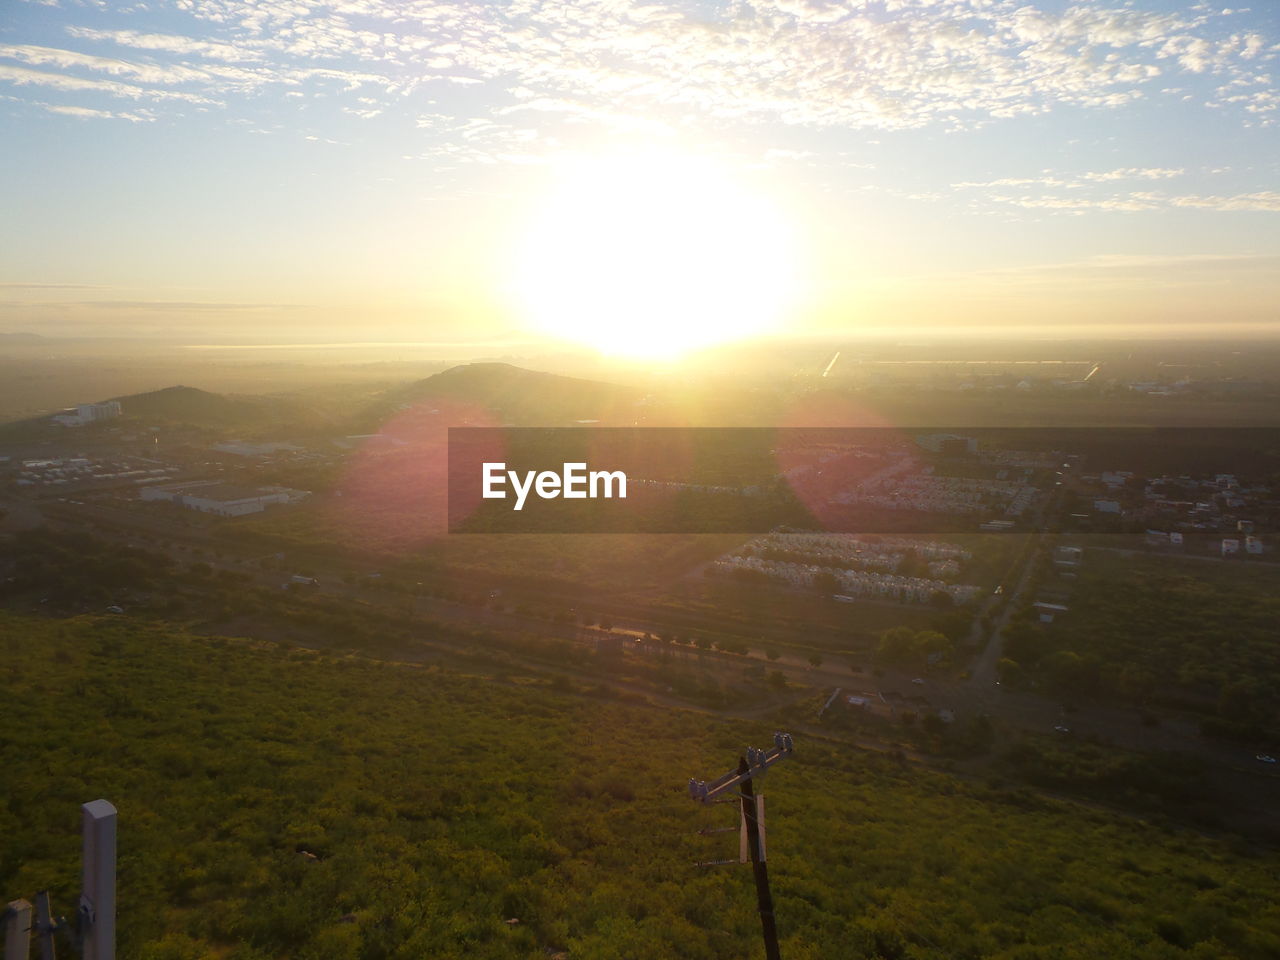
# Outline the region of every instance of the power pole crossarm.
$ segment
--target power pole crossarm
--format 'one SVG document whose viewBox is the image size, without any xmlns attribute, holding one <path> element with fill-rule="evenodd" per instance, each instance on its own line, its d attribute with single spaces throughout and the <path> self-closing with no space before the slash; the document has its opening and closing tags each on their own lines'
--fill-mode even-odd
<svg viewBox="0 0 1280 960">
<path fill-rule="evenodd" d="M 690 796 L 705 803 L 713 801 L 722 794 L 752 778 L 766 772 L 769 767 L 792 755 L 794 747 L 792 735 L 783 733 L 774 733 L 774 748 L 770 751 L 754 748 L 747 748 L 745 760 L 748 769 L 732 770 L 714 781 L 709 782 L 693 779 L 689 781 Z"/>
</svg>

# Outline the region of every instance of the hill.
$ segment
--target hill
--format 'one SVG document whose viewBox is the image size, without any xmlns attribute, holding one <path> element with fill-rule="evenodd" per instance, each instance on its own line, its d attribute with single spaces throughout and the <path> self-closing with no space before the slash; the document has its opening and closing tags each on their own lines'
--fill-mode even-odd
<svg viewBox="0 0 1280 960">
<path fill-rule="evenodd" d="M 111 398 L 121 404 L 122 414 L 126 416 L 185 423 L 200 426 L 237 426 L 277 418 L 281 412 L 282 401 L 268 397 L 229 396 L 186 386 L 178 385 L 154 391 Z"/>
<path fill-rule="evenodd" d="M 571 425 L 577 421 L 592 420 L 615 424 L 630 423 L 640 392 L 622 385 L 534 371 L 499 362 L 484 362 L 461 365 L 389 392 L 386 399 L 395 403 L 443 402 L 461 410 L 468 409 L 486 414 L 500 423 L 550 426 Z"/>
<path fill-rule="evenodd" d="M 78 881 L 78 804 L 101 795 L 120 808 L 119 955 L 141 960 L 475 958 L 554 956 L 601 960 L 757 956 L 759 929 L 749 871 L 738 867 L 699 869 L 694 862 L 733 855 L 733 836 L 698 836 L 698 829 L 732 824 L 732 813 L 694 805 L 684 792 L 687 777 L 713 775 L 730 765 L 744 743 L 767 743 L 770 727 L 616 701 L 605 687 L 574 696 L 552 679 L 478 656 L 466 675 L 426 664 L 397 664 L 189 634 L 163 624 L 109 616 L 54 621 L 0 613 L 0 652 L 11 666 L 0 678 L 0 699 L 21 722 L 0 727 L 0 894 L 13 899 L 49 887 L 58 908 L 71 912 Z M 1275 856 L 1042 796 L 973 784 L 842 745 L 800 740 L 797 755 L 769 776 L 769 859 L 784 957 L 802 960 L 854 958 L 1262 958 L 1280 954 Z"/>
<path fill-rule="evenodd" d="M 116 396 L 109 399 L 120 403 L 122 416 L 150 422 L 213 429 L 235 429 L 249 436 L 258 431 L 305 430 L 325 425 L 328 419 L 320 413 L 318 405 L 305 403 L 286 395 L 227 395 L 179 385 L 148 392 Z M 0 425 L 0 438 L 13 441 L 61 435 L 65 428 L 58 426 L 47 415 Z M 117 423 L 111 420 L 79 428 L 92 430 L 101 425 Z"/>
</svg>

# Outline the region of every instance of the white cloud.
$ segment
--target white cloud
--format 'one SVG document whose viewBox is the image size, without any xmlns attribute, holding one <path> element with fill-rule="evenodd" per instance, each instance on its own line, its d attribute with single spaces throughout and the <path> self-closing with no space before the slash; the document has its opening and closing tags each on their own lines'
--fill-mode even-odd
<svg viewBox="0 0 1280 960">
<path fill-rule="evenodd" d="M 6 80 L 18 86 L 35 85 L 59 90 L 83 92 L 88 91 L 105 93 L 117 97 L 136 99 L 177 100 L 200 104 L 215 104 L 213 100 L 194 94 L 175 91 L 155 90 L 117 81 L 82 78 L 64 74 L 49 73 L 0 63 L 0 80 Z"/>
<path fill-rule="evenodd" d="M 1280 191 L 1259 191 L 1231 196 L 1183 196 L 1171 198 L 1169 202 L 1175 207 L 1187 207 L 1226 211 L 1261 211 L 1280 212 Z"/>
<path fill-rule="evenodd" d="M 1127 167 L 1104 171 L 1091 171 L 1078 174 L 1059 174 L 1046 171 L 1039 177 L 1003 178 L 981 182 L 962 182 L 951 185 L 957 189 L 1027 186 L 1073 189 L 1078 189 L 1088 184 L 1127 180 L 1159 180 L 1180 177 L 1186 173 L 1185 168 L 1173 168 L 1151 167 L 1145 168 Z"/>
<path fill-rule="evenodd" d="M 76 38 L 108 42 L 136 49 L 197 56 L 232 63 L 262 59 L 259 52 L 230 43 L 202 40 L 179 35 L 148 33 L 132 30 L 105 30 L 72 26 L 66 30 L 69 35 Z"/>
<path fill-rule="evenodd" d="M 1118 0 L 1081 0 L 1056 11 L 1022 0 L 737 0 L 716 7 L 658 2 L 516 0 L 503 4 L 440 0 L 176 0 L 180 12 L 201 26 L 200 37 L 139 29 L 71 26 L 67 34 L 79 42 L 141 51 L 166 63 L 25 45 L 4 48 L 13 59 L 189 90 L 232 105 L 271 86 L 338 85 L 340 93 L 414 94 L 425 85 L 472 115 L 540 114 L 548 126 L 568 122 L 637 130 L 639 118 L 659 128 L 781 125 L 792 127 L 861 129 L 966 128 L 1073 107 L 1101 111 L 1121 109 L 1147 99 L 1192 97 L 1258 126 L 1270 122 L 1280 108 L 1267 68 L 1276 58 L 1276 37 L 1230 27 L 1234 16 L 1187 4 L 1178 12 L 1143 11 Z M 380 103 L 346 108 L 355 117 L 391 107 Z"/>
<path fill-rule="evenodd" d="M 1258 191 L 1224 196 L 1204 195 L 1173 195 L 1154 192 L 1137 192 L 1101 197 L 1046 195 L 1023 195 L 993 194 L 988 198 L 994 203 L 1029 209 L 1039 209 L 1062 213 L 1081 214 L 1087 211 L 1122 212 L 1139 212 L 1185 208 L 1192 208 L 1223 212 L 1253 211 L 1258 212 L 1280 212 L 1280 191 Z"/>
<path fill-rule="evenodd" d="M 64 69 L 82 68 L 117 76 L 125 76 L 148 84 L 168 84 L 210 80 L 209 74 L 182 66 L 165 66 L 135 63 L 112 58 L 107 58 L 61 49 L 30 45 L 0 45 L 0 57 L 15 60 L 34 65 L 51 65 Z"/>
<path fill-rule="evenodd" d="M 1182 168 L 1134 168 L 1130 167 L 1101 172 L 1094 172 L 1082 174 L 1081 179 L 1089 181 L 1102 182 L 1130 179 L 1168 179 L 1182 176 L 1186 171 Z"/>
<path fill-rule="evenodd" d="M 45 109 L 53 113 L 77 117 L 103 119 L 122 119 L 134 122 L 150 122 L 154 120 L 153 116 L 129 112 L 115 112 L 77 106 L 41 104 Z"/>
</svg>

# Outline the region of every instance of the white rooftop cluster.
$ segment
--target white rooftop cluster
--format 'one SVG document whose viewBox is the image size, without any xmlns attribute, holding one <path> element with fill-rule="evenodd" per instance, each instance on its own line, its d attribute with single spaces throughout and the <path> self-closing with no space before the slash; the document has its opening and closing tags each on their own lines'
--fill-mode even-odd
<svg viewBox="0 0 1280 960">
<path fill-rule="evenodd" d="M 989 512 L 993 508 L 1008 508 L 1016 504 L 1019 511 L 1034 497 L 1034 488 L 1012 481 L 916 475 L 900 479 L 886 479 L 878 483 L 865 483 L 836 497 L 838 503 L 859 503 L 883 508 L 954 514 L 969 514 Z"/>
<path fill-rule="evenodd" d="M 162 479 L 178 471 L 177 467 L 161 464 L 157 461 L 140 458 L 134 462 L 126 461 L 98 460 L 84 457 L 24 460 L 16 480 L 17 485 L 28 486 L 37 484 L 56 485 L 86 481 L 115 480 L 129 479 L 138 484 L 149 478 Z"/>
<path fill-rule="evenodd" d="M 899 576 L 810 564 L 766 560 L 758 557 L 735 556 L 716 560 L 715 568 L 726 575 L 737 569 L 754 570 L 771 578 L 797 586 L 811 586 L 818 575 L 825 573 L 834 577 L 843 596 L 888 600 L 903 603 L 928 603 L 935 593 L 944 593 L 957 603 L 963 603 L 976 597 L 980 591 L 978 586 L 949 584 L 939 580 Z"/>
<path fill-rule="evenodd" d="M 799 532 L 774 532 L 752 540 L 741 549 L 741 555 L 767 557 L 772 553 L 786 553 L 811 564 L 886 570 L 895 570 L 908 553 L 946 565 L 939 567 L 955 573 L 959 572 L 959 561 L 970 559 L 971 553 L 952 543 L 886 537 L 868 541 L 851 534 Z"/>
</svg>

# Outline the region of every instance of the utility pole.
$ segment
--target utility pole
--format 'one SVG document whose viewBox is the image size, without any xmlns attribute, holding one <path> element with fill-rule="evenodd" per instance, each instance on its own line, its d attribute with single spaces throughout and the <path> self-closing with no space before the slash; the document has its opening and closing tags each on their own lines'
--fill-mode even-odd
<svg viewBox="0 0 1280 960">
<path fill-rule="evenodd" d="M 78 917 L 83 960 L 115 960 L 116 890 L 116 842 L 117 810 L 108 800 L 100 799 L 82 805 L 83 862 L 82 867 L 82 892 L 79 904 Z"/>
<path fill-rule="evenodd" d="M 48 890 L 38 892 L 36 901 L 37 919 L 35 928 L 41 952 L 41 960 L 56 960 L 56 951 L 55 934 L 65 928 L 65 919 L 61 917 L 55 918 L 52 913 Z"/>
<path fill-rule="evenodd" d="M 705 804 L 725 801 L 717 799 L 723 794 L 735 795 L 740 803 L 742 863 L 749 857 L 752 864 L 767 960 L 781 960 L 773 904 L 768 877 L 764 837 L 763 810 L 763 795 L 756 793 L 753 780 L 764 775 L 770 766 L 792 755 L 794 747 L 792 735 L 783 733 L 774 733 L 774 748 L 770 751 L 748 747 L 744 756 L 740 757 L 737 768 L 709 783 L 695 779 L 689 780 L 690 797 Z M 733 863 L 732 860 L 708 861 L 705 866 Z M 711 829 L 703 833 L 719 832 Z"/>
<path fill-rule="evenodd" d="M 32 904 L 23 898 L 9 902 L 4 916 L 5 921 L 4 960 L 28 960 L 32 925 Z"/>
<path fill-rule="evenodd" d="M 742 781 L 741 806 L 745 827 L 747 845 L 752 864 L 766 955 L 767 960 L 780 960 L 780 956 L 773 904 L 768 878 L 767 865 L 762 842 L 760 818 L 763 796 L 756 797 L 752 780 L 748 777 Z M 750 768 L 745 757 L 740 757 L 738 770 L 740 774 L 748 773 Z"/>
</svg>

